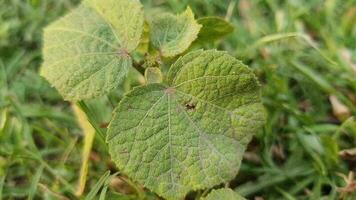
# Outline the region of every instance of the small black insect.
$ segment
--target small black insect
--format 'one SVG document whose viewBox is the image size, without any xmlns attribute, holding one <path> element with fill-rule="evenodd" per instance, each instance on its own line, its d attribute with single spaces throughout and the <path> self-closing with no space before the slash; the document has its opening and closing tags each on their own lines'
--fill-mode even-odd
<svg viewBox="0 0 356 200">
<path fill-rule="evenodd" d="M 186 103 L 185 106 L 186 110 L 192 110 L 190 111 L 195 110 L 196 106 L 194 103 L 190 102 L 188 103 Z"/>
</svg>

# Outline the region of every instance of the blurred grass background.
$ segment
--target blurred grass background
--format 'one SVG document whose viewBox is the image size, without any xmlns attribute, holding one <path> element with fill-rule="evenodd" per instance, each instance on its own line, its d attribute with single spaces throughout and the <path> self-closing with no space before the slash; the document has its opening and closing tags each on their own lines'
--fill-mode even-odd
<svg viewBox="0 0 356 200">
<path fill-rule="evenodd" d="M 206 47 L 226 50 L 254 69 L 263 86 L 263 101 L 268 113 L 268 121 L 263 131 L 254 138 L 247 150 L 239 175 L 228 185 L 249 199 L 263 200 L 276 199 L 300 200 L 335 199 L 356 199 L 356 181 L 352 173 L 356 171 L 356 123 L 353 117 L 356 113 L 356 0 L 141 0 L 147 8 L 161 7 L 174 12 L 181 12 L 189 5 L 198 17 L 214 15 L 223 17 L 234 25 L 235 31 L 226 40 Z M 100 137 L 95 137 L 93 146 L 89 156 L 89 165 L 86 188 L 82 197 L 77 197 L 79 173 L 82 162 L 82 149 L 85 140 L 71 108 L 48 83 L 38 76 L 38 70 L 41 63 L 41 46 L 42 28 L 77 5 L 79 0 L 0 0 L 0 199 L 91 199 L 97 199 L 96 194 L 107 190 L 107 199 L 136 199 L 133 192 L 138 190 L 125 177 L 117 176 L 108 178 L 107 170 L 116 171 L 107 153 L 105 144 Z M 107 97 L 87 102 L 97 123 L 104 128 L 109 121 L 112 109 L 125 91 L 138 83 L 133 77 Z M 102 185 L 106 189 L 98 191 Z M 130 194 L 126 198 L 121 194 Z"/>
</svg>

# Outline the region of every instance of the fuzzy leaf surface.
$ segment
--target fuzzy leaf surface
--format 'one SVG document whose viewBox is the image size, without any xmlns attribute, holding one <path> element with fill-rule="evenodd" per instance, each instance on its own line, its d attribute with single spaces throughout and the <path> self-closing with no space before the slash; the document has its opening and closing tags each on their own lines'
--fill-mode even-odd
<svg viewBox="0 0 356 200">
<path fill-rule="evenodd" d="M 142 9 L 142 5 L 139 0 L 88 0 L 89 3 L 102 17 L 112 28 L 114 32 L 121 47 L 125 49 L 126 51 L 131 52 L 139 45 L 144 26 L 144 15 Z"/>
<path fill-rule="evenodd" d="M 207 195 L 207 197 L 200 199 L 203 200 L 247 200 L 229 188 L 222 188 L 224 189 L 220 189 L 214 190 Z"/>
<path fill-rule="evenodd" d="M 237 60 L 226 53 L 213 50 L 207 51 L 196 51 L 182 57 L 172 66 L 165 84 L 154 84 L 138 87 L 124 97 L 116 109 L 108 130 L 109 151 L 113 160 L 122 172 L 149 189 L 167 199 L 177 200 L 182 199 L 191 190 L 208 188 L 233 179 L 237 174 L 244 151 L 253 134 L 259 130 L 264 122 L 264 114 L 260 99 L 260 87 L 256 78 L 250 69 Z"/>
<path fill-rule="evenodd" d="M 66 100 L 75 101 L 92 98 L 106 94 L 116 87 L 126 75 L 132 63 L 129 53 L 137 47 L 142 32 L 143 24 L 143 15 L 140 2 L 135 0 L 127 1 L 100 0 L 100 6 L 97 5 L 97 0 L 89 0 L 84 2 L 67 15 L 48 26 L 44 31 L 43 64 L 40 72 L 60 93 Z M 127 6 L 127 10 L 123 11 L 121 6 Z"/>
<path fill-rule="evenodd" d="M 194 18 L 194 14 L 189 7 L 186 11 L 178 15 L 174 15 L 169 13 L 156 13 L 149 21 L 150 28 L 151 32 L 151 39 L 153 46 L 159 50 L 164 57 L 172 57 L 182 53 L 186 50 L 197 37 L 198 34 L 201 27 Z"/>
</svg>

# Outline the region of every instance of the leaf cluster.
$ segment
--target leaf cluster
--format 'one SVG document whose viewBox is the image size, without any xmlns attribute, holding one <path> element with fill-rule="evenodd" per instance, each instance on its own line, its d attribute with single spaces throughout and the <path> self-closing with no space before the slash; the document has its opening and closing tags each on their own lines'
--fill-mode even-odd
<svg viewBox="0 0 356 200">
<path fill-rule="evenodd" d="M 40 72 L 59 92 L 65 100 L 76 102 L 106 95 L 115 89 L 125 78 L 133 67 L 146 76 L 145 85 L 132 89 L 120 102 L 114 112 L 112 120 L 107 130 L 106 139 L 111 157 L 121 171 L 135 181 L 166 199 L 181 199 L 190 191 L 211 188 L 222 183 L 227 183 L 236 176 L 247 144 L 264 123 L 264 112 L 260 96 L 260 86 L 253 72 L 240 61 L 224 52 L 213 50 L 191 50 L 203 43 L 216 41 L 222 38 L 234 29 L 229 23 L 217 17 L 209 17 L 196 20 L 190 8 L 178 15 L 164 12 L 152 12 L 149 16 L 145 16 L 141 3 L 137 0 L 85 0 L 73 11 L 45 28 L 43 52 L 44 61 Z M 173 62 L 167 73 L 162 73 L 161 67 L 165 61 Z"/>
</svg>

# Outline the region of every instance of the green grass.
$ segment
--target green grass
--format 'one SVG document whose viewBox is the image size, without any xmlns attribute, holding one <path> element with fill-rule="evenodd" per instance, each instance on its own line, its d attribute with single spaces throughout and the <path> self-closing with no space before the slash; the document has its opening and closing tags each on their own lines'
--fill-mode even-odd
<svg viewBox="0 0 356 200">
<path fill-rule="evenodd" d="M 182 12 L 189 4 L 198 17 L 213 15 L 224 17 L 234 24 L 235 32 L 222 42 L 206 48 L 216 48 L 225 50 L 243 61 L 255 70 L 263 86 L 263 101 L 268 113 L 268 120 L 264 128 L 253 140 L 249 147 L 238 176 L 229 186 L 248 198 L 313 200 L 320 199 L 356 199 L 356 189 L 348 193 L 342 192 L 347 183 L 343 177 L 356 170 L 355 155 L 340 156 L 339 151 L 356 147 L 356 124 L 354 119 L 345 119 L 356 115 L 356 0 L 350 0 L 157 0 L 142 0 L 147 7 L 161 7 L 176 12 Z M 142 190 L 125 177 L 115 174 L 116 170 L 109 157 L 102 137 L 97 133 L 92 149 L 85 193 L 79 198 L 75 196 L 81 163 L 82 149 L 84 138 L 68 103 L 64 102 L 55 90 L 51 88 L 46 81 L 39 77 L 37 72 L 41 63 L 41 35 L 43 27 L 75 6 L 79 1 L 65 0 L 0 0 L 0 199 L 99 199 L 99 193 L 102 199 L 128 199 L 131 195 L 134 200 L 137 192 L 142 195 Z M 90 120 L 98 124 L 96 128 L 99 132 L 109 120 L 112 109 L 124 92 L 137 84 L 136 75 L 132 73 L 132 78 L 125 82 L 120 89 L 114 92 L 107 97 L 79 104 L 90 111 Z M 332 109 L 341 110 L 331 104 L 330 96 L 336 97 L 347 109 L 343 116 Z M 123 197 L 122 193 L 129 193 L 129 197 Z M 154 195 L 148 194 L 148 198 L 155 199 Z M 110 169 L 111 175 L 106 173 Z"/>
</svg>

